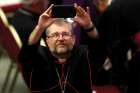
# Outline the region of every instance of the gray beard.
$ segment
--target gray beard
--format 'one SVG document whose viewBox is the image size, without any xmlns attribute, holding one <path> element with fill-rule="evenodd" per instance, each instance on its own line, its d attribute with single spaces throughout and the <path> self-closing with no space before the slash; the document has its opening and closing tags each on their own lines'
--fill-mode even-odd
<svg viewBox="0 0 140 93">
<path fill-rule="evenodd" d="M 68 51 L 61 53 L 59 53 L 55 51 L 54 50 L 53 55 L 57 58 L 68 58 L 70 56 L 71 52 L 71 50 L 66 50 Z"/>
<path fill-rule="evenodd" d="M 68 58 L 70 56 L 72 49 L 73 48 L 68 48 L 68 50 L 67 51 L 62 53 L 58 53 L 56 49 L 54 49 L 56 50 L 52 52 L 53 55 L 58 58 Z"/>
</svg>

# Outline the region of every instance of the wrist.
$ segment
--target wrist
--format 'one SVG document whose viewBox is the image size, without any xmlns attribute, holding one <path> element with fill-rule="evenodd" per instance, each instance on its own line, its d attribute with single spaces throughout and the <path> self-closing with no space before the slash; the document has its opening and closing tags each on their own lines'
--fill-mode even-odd
<svg viewBox="0 0 140 93">
<path fill-rule="evenodd" d="M 83 26 L 84 29 L 88 29 L 92 27 L 93 27 L 93 23 L 91 22 Z"/>
<path fill-rule="evenodd" d="M 94 24 L 93 26 L 92 21 L 89 26 L 85 27 L 84 28 L 85 33 L 86 32 L 90 32 L 94 30 Z"/>
<path fill-rule="evenodd" d="M 45 28 L 41 26 L 37 25 L 35 29 L 36 29 L 36 30 L 41 32 L 45 30 Z"/>
</svg>

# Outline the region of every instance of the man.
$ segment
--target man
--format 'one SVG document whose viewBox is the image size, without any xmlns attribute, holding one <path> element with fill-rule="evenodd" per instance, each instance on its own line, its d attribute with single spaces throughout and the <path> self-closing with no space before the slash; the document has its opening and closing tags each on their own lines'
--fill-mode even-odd
<svg viewBox="0 0 140 93">
<path fill-rule="evenodd" d="M 91 62 L 89 59 L 89 54 L 86 47 L 84 46 L 76 46 L 75 43 L 76 38 L 73 32 L 73 24 L 66 21 L 65 19 L 61 18 L 52 18 L 51 15 L 53 4 L 45 11 L 45 12 L 40 15 L 39 20 L 37 25 L 33 31 L 30 36 L 27 44 L 24 44 L 21 50 L 20 57 L 21 65 L 23 73 L 24 78 L 29 88 L 31 89 L 32 93 L 92 93 L 92 75 Z M 75 18 L 74 16 L 74 21 L 84 28 L 88 35 L 93 38 L 98 37 L 98 33 L 97 32 L 94 28 L 94 26 L 89 15 L 89 9 L 87 6 L 87 11 L 75 4 L 76 14 Z M 39 42 L 41 37 L 44 32 L 46 36 L 44 39 L 46 44 L 46 47 L 40 46 Z"/>
</svg>

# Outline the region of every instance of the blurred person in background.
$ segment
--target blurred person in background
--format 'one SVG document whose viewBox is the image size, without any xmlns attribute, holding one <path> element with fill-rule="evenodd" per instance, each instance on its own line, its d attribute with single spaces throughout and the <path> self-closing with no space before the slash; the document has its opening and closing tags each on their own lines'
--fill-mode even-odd
<svg viewBox="0 0 140 93">
<path fill-rule="evenodd" d="M 139 4 L 140 6 L 140 1 L 138 0 L 114 0 L 112 3 L 104 13 L 103 13 L 101 18 L 97 26 L 97 28 L 101 38 L 103 38 L 104 41 L 108 50 L 108 55 L 111 60 L 112 64 L 112 84 L 116 85 L 122 89 L 122 93 L 124 91 L 126 91 L 128 84 L 129 74 L 129 69 L 128 64 L 129 66 L 128 58 L 127 54 L 129 49 L 131 49 L 133 46 L 132 42 L 133 42 L 131 37 L 136 33 L 139 31 L 140 21 L 140 15 L 139 8 L 140 10 Z M 136 93 L 134 89 L 134 93 Z"/>
<path fill-rule="evenodd" d="M 134 46 L 132 47 L 134 47 L 132 51 L 132 56 L 131 60 L 127 61 L 129 62 L 129 67 L 128 65 L 129 69 L 128 72 L 129 70 L 129 76 L 128 74 L 129 78 L 128 85 L 128 89 L 126 93 L 140 93 L 140 87 L 139 89 L 140 85 L 140 73 L 139 75 L 140 67 L 140 31 L 139 31 L 133 35 L 132 38 Z"/>
<path fill-rule="evenodd" d="M 94 79 L 93 80 L 95 85 L 104 85 L 109 84 L 111 83 L 111 79 L 110 75 L 111 73 L 110 71 L 111 67 L 111 63 L 109 63 L 109 69 L 105 69 L 104 66 L 104 64 L 107 58 L 107 49 L 105 45 L 105 43 L 102 38 L 102 37 L 98 36 L 100 37 L 97 39 L 89 37 L 86 32 L 82 29 L 80 32 L 80 43 L 82 44 L 86 44 L 91 46 L 88 46 L 92 53 L 93 54 L 92 57 L 94 65 L 93 64 L 94 68 L 93 66 Z M 93 22 L 94 22 L 95 26 L 97 26 L 103 13 L 104 13 L 110 4 L 110 0 L 84 0 L 83 5 L 83 7 L 88 6 L 89 6 L 91 11 L 90 10 L 90 15 Z"/>
</svg>

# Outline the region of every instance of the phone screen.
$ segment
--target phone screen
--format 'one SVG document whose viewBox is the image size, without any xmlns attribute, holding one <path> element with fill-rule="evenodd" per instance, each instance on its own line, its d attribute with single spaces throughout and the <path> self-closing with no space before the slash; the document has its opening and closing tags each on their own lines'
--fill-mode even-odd
<svg viewBox="0 0 140 93">
<path fill-rule="evenodd" d="M 52 8 L 52 17 L 57 18 L 71 18 L 75 17 L 76 13 L 76 11 L 74 7 L 74 5 L 54 5 Z"/>
</svg>

